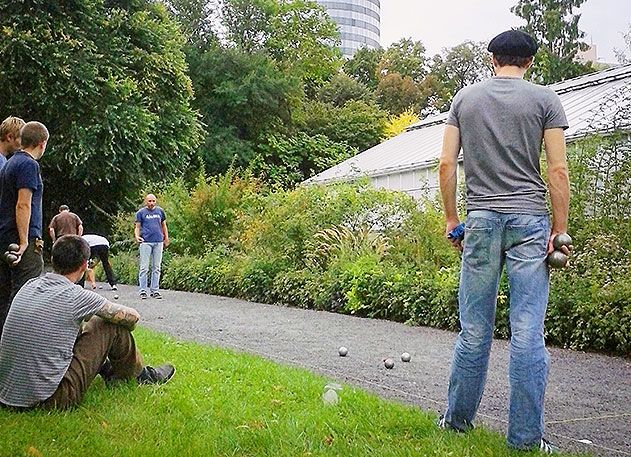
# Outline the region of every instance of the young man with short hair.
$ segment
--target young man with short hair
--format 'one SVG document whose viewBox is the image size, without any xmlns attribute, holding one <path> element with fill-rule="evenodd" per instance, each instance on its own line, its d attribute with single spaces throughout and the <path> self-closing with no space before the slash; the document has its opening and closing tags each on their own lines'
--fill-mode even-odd
<svg viewBox="0 0 631 457">
<path fill-rule="evenodd" d="M 20 133 L 21 128 L 26 124 L 20 117 L 8 116 L 0 125 L 0 171 L 6 164 L 8 159 L 12 153 L 20 149 L 21 144 Z"/>
<path fill-rule="evenodd" d="M 166 216 L 164 210 L 158 206 L 156 197 L 152 194 L 148 194 L 145 198 L 145 206 L 136 213 L 135 220 L 135 240 L 140 243 L 139 250 L 140 255 L 139 278 L 139 292 L 141 299 L 147 299 L 147 292 L 149 264 L 151 259 L 150 296 L 161 300 L 162 296 L 159 290 L 159 285 L 163 248 L 169 246 L 169 236 L 166 221 Z"/>
<path fill-rule="evenodd" d="M 492 341 L 498 288 L 502 269 L 506 268 L 510 289 L 510 325 L 511 329 L 509 373 L 510 390 L 507 444 L 516 449 L 538 448 L 550 454 L 554 449 L 544 438 L 544 398 L 550 358 L 544 342 L 544 322 L 549 292 L 549 272 L 545 257 L 552 249 L 552 238 L 567 229 L 569 198 L 569 182 L 563 129 L 569 127 L 559 98 L 553 90 L 524 81 L 524 76 L 533 61 L 538 46 L 533 38 L 521 31 L 511 30 L 494 37 L 487 49 L 493 54 L 494 78 L 464 88 L 455 95 L 446 124 L 439 168 L 439 179 L 446 219 L 447 234 L 460 224 L 456 202 L 458 154 L 462 148 L 466 189 L 467 216 L 464 241 L 452 240 L 454 246 L 463 250 L 459 294 L 459 310 L 461 329 L 455 346 L 448 392 L 448 406 L 439 426 L 464 432 L 471 428 L 484 390 Z M 545 146 L 552 219 L 550 223 L 546 202 L 546 188 L 539 169 L 542 142 Z"/>
<path fill-rule="evenodd" d="M 20 132 L 22 148 L 14 153 L 0 173 L 0 252 L 7 252 L 9 244 L 16 244 L 20 247 L 16 253 L 17 259 L 10 265 L 4 261 L 0 261 L 0 334 L 12 299 L 23 284 L 29 279 L 39 276 L 43 269 L 42 206 L 43 184 L 38 161 L 44 154 L 49 136 L 47 128 L 41 122 L 31 121 L 23 126 Z"/>
<path fill-rule="evenodd" d="M 173 376 L 175 369 L 170 363 L 157 367 L 143 366 L 142 359 L 131 333 L 140 317 L 135 309 L 109 302 L 106 298 L 74 284 L 85 272 L 90 254 L 89 244 L 77 235 L 66 235 L 58 239 L 52 250 L 53 272 L 27 282 L 16 295 L 10 310 L 0 342 L 0 405 L 21 409 L 39 408 L 50 409 L 65 409 L 78 405 L 95 377 L 99 374 L 108 382 L 136 379 L 138 383 L 164 383 Z"/>
</svg>

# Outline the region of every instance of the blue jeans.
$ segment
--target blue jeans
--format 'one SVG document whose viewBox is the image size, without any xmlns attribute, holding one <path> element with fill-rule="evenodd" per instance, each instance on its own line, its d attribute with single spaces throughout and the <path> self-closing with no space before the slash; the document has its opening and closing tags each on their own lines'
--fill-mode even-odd
<svg viewBox="0 0 631 457">
<path fill-rule="evenodd" d="M 459 292 L 459 308 L 461 329 L 455 345 L 448 392 L 448 405 L 444 420 L 452 427 L 463 431 L 470 428 L 480 403 L 485 385 L 494 327 L 497 296 L 502 269 L 505 264 L 510 288 L 510 308 L 509 312 L 511 333 L 510 343 L 509 376 L 510 393 L 507 441 L 510 447 L 524 449 L 539 443 L 544 429 L 544 398 L 549 366 L 549 355 L 544 343 L 544 323 L 549 291 L 549 271 L 546 263 L 547 245 L 550 233 L 550 223 L 547 215 L 506 214 L 480 210 L 470 212 L 467 218 Z"/>
<path fill-rule="evenodd" d="M 149 263 L 151 259 L 151 277 L 150 292 L 153 293 L 159 291 L 159 286 L 163 248 L 163 242 L 142 242 L 139 247 L 140 257 L 139 280 L 139 286 L 140 292 L 146 292 L 147 284 L 147 276 L 149 268 Z"/>
</svg>

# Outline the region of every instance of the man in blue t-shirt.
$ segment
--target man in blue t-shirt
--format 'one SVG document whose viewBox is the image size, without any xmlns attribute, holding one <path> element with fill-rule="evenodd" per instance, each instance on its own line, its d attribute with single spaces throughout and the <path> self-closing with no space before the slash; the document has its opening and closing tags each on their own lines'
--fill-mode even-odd
<svg viewBox="0 0 631 457">
<path fill-rule="evenodd" d="M 135 239 L 140 245 L 139 291 L 141 299 L 147 299 L 147 276 L 149 268 L 149 263 L 151 260 L 151 274 L 150 293 L 152 298 L 161 299 L 162 297 L 159 291 L 159 285 L 163 247 L 168 247 L 169 243 L 169 239 L 165 212 L 156 204 L 157 202 L 155 195 L 149 193 L 145 198 L 145 207 L 141 208 L 136 214 L 135 219 Z"/>
<path fill-rule="evenodd" d="M 42 207 L 43 184 L 38 161 L 44 154 L 49 136 L 47 128 L 41 123 L 33 121 L 25 124 L 20 132 L 22 149 L 15 152 L 0 173 L 0 252 L 7 252 L 9 244 L 16 244 L 20 247 L 16 253 L 18 259 L 10 264 L 4 260 L 0 260 L 0 333 L 4 324 L 12 299 L 26 281 L 39 276 L 43 270 Z"/>
</svg>

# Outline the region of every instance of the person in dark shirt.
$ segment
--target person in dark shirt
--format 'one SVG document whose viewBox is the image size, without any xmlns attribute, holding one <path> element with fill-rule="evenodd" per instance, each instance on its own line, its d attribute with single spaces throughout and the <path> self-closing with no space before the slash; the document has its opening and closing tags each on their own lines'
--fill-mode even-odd
<svg viewBox="0 0 631 457">
<path fill-rule="evenodd" d="M 45 152 L 49 134 L 47 128 L 40 122 L 32 121 L 25 124 L 20 133 L 22 149 L 15 152 L 0 173 L 0 252 L 6 252 L 10 244 L 18 244 L 17 260 L 10 264 L 4 260 L 0 260 L 0 333 L 4 323 L 12 299 L 26 281 L 39 276 L 43 270 L 42 207 L 43 184 L 38 161 Z"/>
<path fill-rule="evenodd" d="M 68 205 L 61 205 L 59 209 L 59 213 L 53 217 L 49 225 L 49 234 L 54 244 L 56 239 L 64 235 L 74 235 L 83 236 L 83 225 L 81 220 L 78 215 L 70 211 Z"/>
</svg>

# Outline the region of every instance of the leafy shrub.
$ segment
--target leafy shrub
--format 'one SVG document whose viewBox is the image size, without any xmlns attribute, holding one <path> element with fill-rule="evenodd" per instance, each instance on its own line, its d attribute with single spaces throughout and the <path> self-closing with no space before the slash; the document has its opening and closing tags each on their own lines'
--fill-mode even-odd
<svg viewBox="0 0 631 457">
<path fill-rule="evenodd" d="M 173 246 L 165 252 L 162 283 L 164 287 L 238 297 L 264 302 L 388 319 L 454 330 L 458 330 L 459 255 L 445 242 L 443 215 L 436 201 L 416 202 L 404 194 L 372 189 L 366 181 L 337 185 L 299 187 L 293 190 L 268 189 L 252 178 L 227 175 L 209 180 L 202 179 L 189 190 L 182 182 L 171 184 L 160 197 L 167 209 Z M 623 231 L 612 231 L 614 217 L 601 224 L 601 220 L 586 216 L 574 218 L 575 251 L 569 269 L 552 272 L 550 300 L 546 328 L 547 342 L 577 349 L 592 349 L 627 354 L 631 351 L 631 284 L 629 235 Z M 121 282 L 137 283 L 137 249 L 131 240 L 130 214 L 117 217 L 117 239 L 112 248 L 118 253 L 114 265 Z M 495 336 L 509 338 L 509 290 L 505 274 L 500 281 L 496 314 Z"/>
</svg>

